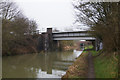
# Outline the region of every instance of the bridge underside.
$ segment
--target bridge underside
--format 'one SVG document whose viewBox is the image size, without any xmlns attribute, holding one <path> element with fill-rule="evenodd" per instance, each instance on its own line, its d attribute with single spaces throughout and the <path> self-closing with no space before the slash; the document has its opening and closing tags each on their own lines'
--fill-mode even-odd
<svg viewBox="0 0 120 80">
<path fill-rule="evenodd" d="M 53 40 L 87 40 L 94 41 L 96 39 L 93 37 L 55 37 L 57 38 L 53 38 Z"/>
</svg>

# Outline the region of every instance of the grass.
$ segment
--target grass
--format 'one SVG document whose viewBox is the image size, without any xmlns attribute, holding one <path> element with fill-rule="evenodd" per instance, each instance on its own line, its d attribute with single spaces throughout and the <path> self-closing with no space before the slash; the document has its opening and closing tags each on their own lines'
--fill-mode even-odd
<svg viewBox="0 0 120 80">
<path fill-rule="evenodd" d="M 95 75 L 96 78 L 117 78 L 118 76 L 118 60 L 117 56 L 118 57 L 115 52 L 111 53 L 106 53 L 108 54 L 112 54 L 110 55 L 104 55 L 105 53 L 103 55 L 103 53 L 100 55 L 96 57 L 94 57 L 93 62 L 94 60 Z M 88 46 L 85 46 L 85 49 L 82 54 L 80 55 L 82 56 L 79 56 L 72 66 L 70 66 L 66 73 L 67 74 L 62 77 L 65 78 L 77 78 L 75 79 L 80 78 L 85 78 L 87 73 L 87 69 L 85 68 L 88 68 L 87 61 L 86 56 L 87 58 L 88 52 L 89 51 L 85 51 L 85 50 L 90 49 L 94 48 L 93 47 L 92 45 Z M 98 55 L 99 52 L 101 52 L 101 51 L 97 51 L 91 50 L 92 56 L 94 56 Z"/>
<path fill-rule="evenodd" d="M 84 50 L 82 53 L 87 53 L 89 52 Z"/>
<path fill-rule="evenodd" d="M 88 69 L 87 63 L 87 59 L 86 58 L 88 54 L 88 52 L 84 51 L 83 52 L 76 60 L 68 69 L 66 73 L 62 78 L 74 78 L 72 79 L 77 78 L 85 78 L 87 73 L 87 67 Z"/>
<path fill-rule="evenodd" d="M 93 47 L 93 45 L 89 45 L 85 46 L 85 49 L 92 49 Z"/>
<path fill-rule="evenodd" d="M 92 53 L 92 56 L 96 56 L 100 51 L 91 50 L 90 52 Z"/>
<path fill-rule="evenodd" d="M 95 72 L 96 78 L 117 78 L 118 69 L 117 65 L 118 67 L 118 63 L 117 56 L 114 55 L 116 54 L 111 53 L 111 56 L 106 56 L 102 54 L 99 56 L 95 58 L 94 57 L 94 62 Z M 99 53 L 96 51 L 91 51 L 93 56 L 97 55 Z"/>
</svg>

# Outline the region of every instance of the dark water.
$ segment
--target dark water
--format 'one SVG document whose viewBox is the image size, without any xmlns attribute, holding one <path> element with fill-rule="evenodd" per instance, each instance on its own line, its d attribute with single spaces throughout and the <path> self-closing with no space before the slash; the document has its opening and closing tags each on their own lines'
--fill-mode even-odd
<svg viewBox="0 0 120 80">
<path fill-rule="evenodd" d="M 19 55 L 15 56 L 3 57 L 2 61 L 3 63 L 2 68 L 2 72 L 3 78 L 62 78 L 60 77 L 66 73 L 66 71 L 71 64 L 72 66 L 72 64 L 76 57 L 78 57 L 81 53 L 83 51 L 75 51 L 74 49 L 74 52 L 63 52 L 47 53 L 31 54 Z"/>
</svg>

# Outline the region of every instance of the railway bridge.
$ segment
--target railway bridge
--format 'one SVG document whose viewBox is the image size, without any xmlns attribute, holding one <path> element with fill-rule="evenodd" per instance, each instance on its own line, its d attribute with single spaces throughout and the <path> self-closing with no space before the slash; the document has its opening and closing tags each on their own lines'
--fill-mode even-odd
<svg viewBox="0 0 120 80">
<path fill-rule="evenodd" d="M 48 51 L 53 50 L 53 46 L 54 47 L 58 48 L 56 47 L 59 46 L 59 41 L 64 40 L 81 40 L 92 41 L 93 44 L 95 49 L 97 48 L 97 41 L 95 37 L 94 37 L 89 33 L 87 32 L 89 31 L 80 31 L 66 32 L 52 32 L 52 28 L 47 28 L 47 32 L 42 33 L 43 38 L 42 39 L 43 43 L 43 47 L 45 51 Z"/>
</svg>

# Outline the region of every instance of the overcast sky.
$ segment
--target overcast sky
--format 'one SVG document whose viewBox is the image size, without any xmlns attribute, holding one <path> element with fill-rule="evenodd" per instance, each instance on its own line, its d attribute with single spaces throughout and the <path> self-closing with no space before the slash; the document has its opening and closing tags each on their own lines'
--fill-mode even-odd
<svg viewBox="0 0 120 80">
<path fill-rule="evenodd" d="M 38 29 L 43 30 L 41 31 L 45 31 L 47 27 L 53 27 L 51 28 L 55 27 L 60 30 L 62 31 L 64 29 L 68 29 L 72 28 L 72 29 L 74 28 L 70 26 L 74 26 L 73 24 L 75 20 L 75 16 L 74 11 L 72 4 L 72 0 L 15 0 L 13 1 L 17 2 L 18 5 L 25 15 L 26 16 L 30 19 L 34 19 L 37 23 L 38 25 Z"/>
</svg>

